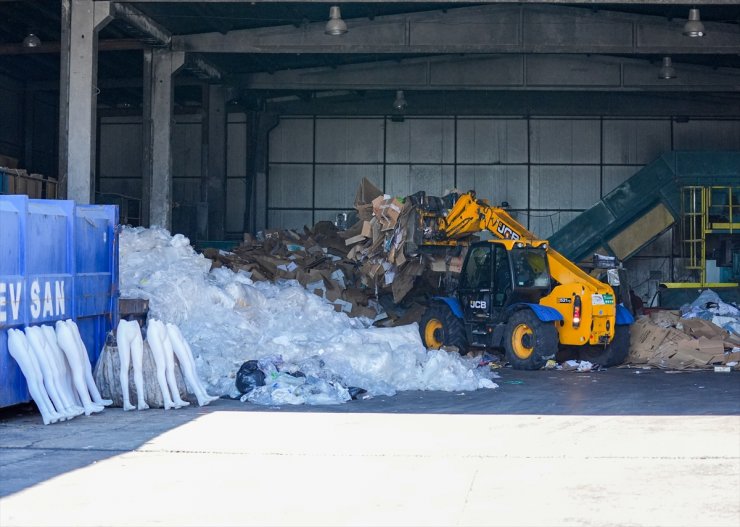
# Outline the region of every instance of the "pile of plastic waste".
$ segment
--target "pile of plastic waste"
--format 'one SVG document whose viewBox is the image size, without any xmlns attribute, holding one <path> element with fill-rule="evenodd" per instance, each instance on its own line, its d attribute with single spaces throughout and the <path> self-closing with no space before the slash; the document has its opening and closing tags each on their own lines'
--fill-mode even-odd
<svg viewBox="0 0 740 527">
<path fill-rule="evenodd" d="M 123 227 L 120 238 L 120 288 L 122 297 L 149 299 L 150 316 L 178 325 L 193 351 L 199 377 L 206 382 L 209 393 L 239 397 L 246 395 L 236 387 L 237 372 L 247 360 L 258 360 L 266 385 L 252 388 L 246 399 L 259 404 L 317 404 L 340 403 L 351 398 L 350 390 L 365 390 L 366 396 L 391 395 L 400 390 L 434 390 L 457 391 L 497 387 L 490 379 L 496 376 L 487 368 L 477 368 L 477 360 L 438 350 L 426 350 L 421 342 L 416 324 L 391 328 L 371 327 L 372 319 L 351 317 L 336 311 L 330 303 L 308 291 L 295 280 L 279 280 L 274 283 L 252 281 L 248 272 L 219 268 L 209 271 L 212 262 L 194 251 L 183 235 L 171 236 L 167 230 Z"/>
<path fill-rule="evenodd" d="M 710 289 L 705 289 L 691 304 L 687 304 L 681 307 L 681 318 L 685 319 L 698 318 L 710 321 L 714 324 L 733 334 L 740 336 L 740 309 L 735 305 L 724 302 L 717 293 Z"/>
</svg>

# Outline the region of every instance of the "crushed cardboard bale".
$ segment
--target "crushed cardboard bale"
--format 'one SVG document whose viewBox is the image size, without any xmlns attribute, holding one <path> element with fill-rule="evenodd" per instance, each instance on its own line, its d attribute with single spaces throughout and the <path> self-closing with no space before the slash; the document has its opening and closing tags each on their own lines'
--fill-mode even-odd
<svg viewBox="0 0 740 527">
<path fill-rule="evenodd" d="M 232 270 L 218 265 L 195 251 L 183 235 L 171 236 L 165 229 L 123 228 L 120 237 L 120 289 L 123 297 L 148 299 L 150 316 L 178 325 L 193 351 L 199 377 L 206 383 L 209 393 L 238 397 L 242 395 L 236 386 L 237 372 L 246 361 L 257 360 L 263 367 L 273 364 L 266 372 L 265 387 L 254 394 L 254 402 L 262 404 L 322 404 L 345 402 L 350 387 L 366 390 L 369 396 L 391 395 L 400 390 L 471 390 L 497 387 L 491 380 L 496 375 L 487 368 L 479 368 L 477 359 L 437 350 L 425 350 L 416 324 L 387 328 L 372 327 L 370 318 L 350 318 L 346 312 L 336 312 L 331 302 L 309 292 L 295 278 L 274 282 L 252 280 L 249 269 Z M 266 260 L 276 274 L 292 272 L 273 260 Z M 304 372 L 306 380 L 299 380 L 292 374 L 298 371 Z M 281 250 L 297 240 L 288 244 L 275 244 Z M 306 259 L 312 252 L 306 247 Z"/>
<path fill-rule="evenodd" d="M 366 317 L 374 320 L 378 326 L 387 327 L 405 324 L 419 319 L 428 298 L 439 294 L 452 283 L 460 273 L 464 256 L 464 248 L 459 249 L 457 254 L 417 254 L 412 238 L 416 209 L 421 205 L 430 202 L 451 206 L 454 201 L 431 197 L 421 193 L 401 199 L 383 193 L 364 178 L 355 195 L 355 205 L 358 221 L 346 230 L 341 230 L 331 222 L 323 221 L 301 232 L 294 230 L 266 230 L 253 235 L 247 232 L 241 244 L 230 253 L 208 248 L 202 253 L 213 262 L 212 268 L 226 267 L 234 271 L 247 271 L 253 281 L 297 280 L 302 286 L 333 304 L 335 310 L 344 312 L 353 317 Z"/>
<path fill-rule="evenodd" d="M 639 318 L 631 328 L 631 343 L 630 352 L 626 363 L 636 365 L 646 364 L 664 369 L 680 370 L 691 369 L 711 369 L 716 365 L 730 365 L 737 368 L 740 363 L 740 335 L 732 329 L 739 326 L 740 312 L 734 305 L 724 303 L 714 294 L 706 294 L 708 290 L 702 293 L 695 303 L 678 311 L 659 310 Z M 717 312 L 723 313 L 718 321 L 723 322 L 722 326 L 712 321 L 721 316 Z"/>
</svg>

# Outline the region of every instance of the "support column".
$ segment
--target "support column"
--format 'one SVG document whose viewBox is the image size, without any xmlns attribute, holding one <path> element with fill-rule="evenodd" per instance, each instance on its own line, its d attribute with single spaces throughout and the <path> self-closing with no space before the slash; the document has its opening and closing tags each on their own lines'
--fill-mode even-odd
<svg viewBox="0 0 740 527">
<path fill-rule="evenodd" d="M 34 171 L 33 146 L 34 118 L 35 118 L 35 102 L 36 92 L 29 89 L 27 82 L 25 86 L 24 111 L 24 145 L 23 166 L 30 171 Z"/>
<path fill-rule="evenodd" d="M 226 182 L 226 134 L 227 124 L 225 102 L 225 90 L 223 85 L 208 85 L 207 122 L 208 159 L 207 174 L 208 229 L 208 238 L 212 240 L 223 240 L 225 236 Z"/>
<path fill-rule="evenodd" d="M 144 85 L 143 130 L 144 164 L 142 205 L 142 223 L 147 226 L 156 225 L 169 229 L 172 227 L 172 162 L 171 141 L 173 121 L 173 76 L 184 63 L 184 53 L 158 49 L 144 50 Z"/>
<path fill-rule="evenodd" d="M 95 168 L 96 135 L 97 51 L 98 32 L 112 19 L 110 3 L 106 1 L 80 0 L 61 0 L 61 23 L 60 94 L 60 125 L 59 192 L 61 196 L 83 204 L 91 203 Z"/>
<path fill-rule="evenodd" d="M 259 178 L 265 178 L 268 164 L 268 155 L 269 133 L 280 121 L 276 114 L 254 111 L 249 111 L 247 115 L 247 161 L 244 224 L 244 232 L 254 232 L 256 225 L 256 186 Z"/>
</svg>

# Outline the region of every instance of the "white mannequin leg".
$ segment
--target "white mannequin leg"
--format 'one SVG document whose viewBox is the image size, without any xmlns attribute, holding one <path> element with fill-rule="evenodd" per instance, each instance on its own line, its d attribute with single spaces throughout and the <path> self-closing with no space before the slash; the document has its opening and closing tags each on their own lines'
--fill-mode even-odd
<svg viewBox="0 0 740 527">
<path fill-rule="evenodd" d="M 56 363 L 62 380 L 59 387 L 65 392 L 67 400 L 71 401 L 76 412 L 80 414 L 84 413 L 80 400 L 74 387 L 72 373 L 66 358 L 63 352 L 59 347 L 54 327 L 46 325 L 42 325 L 41 328 L 47 342 L 48 347 Z"/>
<path fill-rule="evenodd" d="M 8 349 L 10 354 L 17 362 L 27 382 L 28 388 L 31 396 L 36 403 L 42 416 L 42 419 L 45 425 L 57 422 L 61 416 L 53 410 L 53 406 L 43 386 L 42 376 L 37 364 L 33 363 L 33 355 L 29 348 L 29 345 L 23 332 L 15 329 L 8 329 Z"/>
<path fill-rule="evenodd" d="M 84 369 L 75 338 L 67 324 L 63 321 L 56 321 L 56 327 L 57 341 L 66 358 L 71 369 L 75 388 L 83 406 L 86 416 L 96 412 L 100 412 L 105 408 L 101 405 L 94 404 L 91 398 L 86 385 Z"/>
<path fill-rule="evenodd" d="M 165 374 L 166 367 L 165 354 L 163 347 L 163 341 L 162 332 L 165 331 L 158 320 L 150 319 L 147 328 L 147 341 L 152 352 L 156 367 L 157 373 L 157 377 L 163 399 L 165 410 L 176 407 L 170 395 Z"/>
<path fill-rule="evenodd" d="M 44 403 L 48 405 L 48 409 L 51 411 L 53 422 L 66 420 L 66 415 L 56 409 L 50 397 L 44 382 L 44 372 L 27 336 L 21 331 L 21 336 L 25 344 L 28 357 L 37 376 L 40 387 L 43 393 L 42 399 L 44 400 Z"/>
<path fill-rule="evenodd" d="M 189 406 L 189 402 L 181 399 L 175 376 L 174 365 L 174 354 L 172 344 L 169 338 L 167 330 L 164 324 L 160 322 L 163 339 L 162 339 L 164 355 L 165 353 L 166 379 L 176 408 L 180 408 L 185 406 Z"/>
<path fill-rule="evenodd" d="M 219 398 L 217 397 L 208 395 L 197 376 L 194 360 L 189 346 L 183 337 L 178 327 L 168 322 L 166 326 L 169 338 L 186 380 L 196 396 L 199 406 L 204 406 Z"/>
<path fill-rule="evenodd" d="M 102 399 L 94 380 L 91 367 L 89 356 L 76 324 L 71 318 L 65 321 L 71 330 L 77 343 L 80 358 L 84 368 L 85 380 L 89 391 L 95 404 L 103 406 L 108 406 L 112 405 L 112 400 L 108 399 Z"/>
<path fill-rule="evenodd" d="M 25 329 L 25 334 L 29 345 L 29 349 L 34 355 L 40 367 L 45 388 L 57 412 L 63 416 L 63 420 L 70 419 L 79 414 L 71 410 L 71 404 L 63 398 L 63 390 L 58 388 L 58 383 L 60 376 L 56 364 L 50 354 L 46 340 L 40 328 L 31 326 Z"/>
<path fill-rule="evenodd" d="M 120 363 L 120 371 L 119 378 L 121 386 L 123 399 L 122 405 L 125 412 L 136 408 L 130 403 L 129 384 L 129 373 L 131 354 L 131 341 L 134 335 L 127 321 L 121 320 L 118 325 L 116 333 L 117 346 Z"/>
<path fill-rule="evenodd" d="M 143 354 L 144 350 L 141 329 L 138 322 L 132 321 L 128 325 L 132 328 L 133 338 L 131 342 L 131 355 L 134 373 L 134 382 L 137 393 L 137 410 L 143 410 L 150 409 L 146 401 L 145 386 L 143 376 Z"/>
<path fill-rule="evenodd" d="M 30 328 L 36 335 L 38 341 L 49 362 L 54 378 L 55 385 L 64 406 L 65 411 L 74 417 L 84 413 L 84 409 L 78 405 L 75 397 L 71 388 L 71 379 L 68 375 L 68 369 L 63 354 L 56 344 L 56 339 L 53 346 L 49 343 L 46 337 L 47 331 L 51 332 L 55 340 L 55 334 L 53 329 L 48 326 L 38 326 Z"/>
</svg>

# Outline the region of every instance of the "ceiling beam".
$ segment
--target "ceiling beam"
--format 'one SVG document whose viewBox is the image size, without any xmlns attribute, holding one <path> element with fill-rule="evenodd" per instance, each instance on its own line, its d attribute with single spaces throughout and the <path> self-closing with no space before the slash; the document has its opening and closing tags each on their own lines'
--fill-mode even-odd
<svg viewBox="0 0 740 527">
<path fill-rule="evenodd" d="M 340 37 L 325 35 L 323 22 L 310 23 L 297 27 L 290 25 L 232 31 L 226 34 L 210 33 L 174 36 L 172 42 L 173 49 L 184 51 L 230 53 L 422 53 L 429 54 L 452 53 L 527 53 L 692 54 L 737 54 L 740 47 L 740 33 L 736 24 L 705 22 L 707 34 L 700 39 L 682 36 L 683 21 L 650 16 L 559 6 L 488 5 L 445 10 L 348 20 L 349 32 Z"/>
<path fill-rule="evenodd" d="M 172 38 L 170 31 L 128 3 L 111 3 L 111 14 L 117 19 L 122 21 L 148 36 L 156 43 L 162 45 L 169 45 Z"/>
<path fill-rule="evenodd" d="M 618 5 L 645 5 L 645 0 L 571 0 L 564 2 L 560 0 L 480 0 L 475 2 L 479 4 L 564 4 L 602 5 L 607 4 Z M 669 6 L 678 5 L 694 6 L 699 5 L 736 5 L 737 0 L 651 0 L 648 4 Z M 404 3 L 413 4 L 432 4 L 436 3 L 453 4 L 470 4 L 468 0 L 403 0 Z M 177 0 L 176 3 L 244 3 L 244 0 Z M 250 3 L 258 4 L 265 3 L 277 4 L 284 3 L 295 3 L 295 0 L 250 0 Z M 305 0 L 301 3 L 310 4 L 327 4 L 326 0 Z M 169 3 L 162 0 L 136 0 L 136 3 Z M 356 3 L 356 0 L 333 0 L 332 4 Z M 363 3 L 371 4 L 376 3 L 388 3 L 387 0 L 363 0 Z M 175 4 L 174 0 L 169 1 Z"/>
<path fill-rule="evenodd" d="M 0 44 L 0 55 L 54 54 L 60 53 L 60 42 L 42 42 L 39 46 L 32 48 L 25 47 L 22 43 L 6 44 Z M 151 47 L 139 40 L 133 39 L 100 39 L 98 42 L 98 51 L 112 51 L 139 50 Z"/>
<path fill-rule="evenodd" d="M 286 70 L 271 73 L 261 73 L 233 76 L 234 81 L 243 89 L 298 90 L 353 89 L 374 90 L 404 89 L 415 90 L 458 90 L 475 91 L 496 89 L 519 90 L 548 90 L 559 89 L 597 91 L 740 91 L 740 70 L 673 63 L 679 78 L 668 80 L 658 79 L 659 64 L 646 60 L 601 56 L 496 54 L 492 55 L 446 56 L 384 61 L 340 66 Z"/>
<path fill-rule="evenodd" d="M 195 54 L 187 54 L 183 68 L 189 71 L 200 79 L 206 79 L 212 81 L 220 81 L 224 76 L 220 69 L 211 62 L 201 55 Z"/>
<path fill-rule="evenodd" d="M 720 94 L 708 94 L 706 100 L 687 93 L 654 93 L 650 92 L 614 93 L 601 92 L 579 93 L 553 91 L 542 93 L 502 91 L 472 92 L 451 92 L 409 92 L 405 94 L 408 104 L 404 112 L 404 116 L 423 115 L 470 115 L 474 116 L 491 115 L 512 117 L 531 116 L 591 116 L 687 117 L 740 118 L 740 97 L 728 98 Z M 381 92 L 365 92 L 364 96 L 310 99 L 306 100 L 296 96 L 275 101 L 266 98 L 266 111 L 289 115 L 352 115 L 373 116 L 398 114 L 393 109 L 394 91 Z"/>
<path fill-rule="evenodd" d="M 143 81 L 141 77 L 135 78 L 125 78 L 103 79 L 98 79 L 97 87 L 101 89 L 112 89 L 143 88 Z M 26 83 L 26 88 L 31 91 L 58 91 L 60 82 L 56 81 L 34 81 Z M 173 80 L 175 86 L 202 86 L 208 83 L 201 79 L 175 76 Z"/>
</svg>

